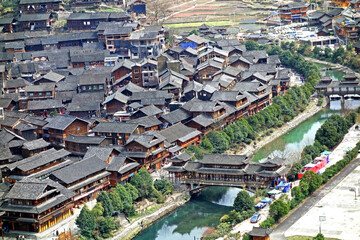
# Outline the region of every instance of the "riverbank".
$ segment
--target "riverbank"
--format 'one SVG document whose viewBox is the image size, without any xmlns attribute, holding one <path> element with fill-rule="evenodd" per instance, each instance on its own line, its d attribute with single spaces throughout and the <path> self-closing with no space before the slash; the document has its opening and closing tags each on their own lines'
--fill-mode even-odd
<svg viewBox="0 0 360 240">
<path fill-rule="evenodd" d="M 360 77 L 360 74 L 348 67 L 343 65 L 326 61 L 324 61 L 314 58 L 304 56 L 305 60 L 310 61 L 316 63 L 328 65 L 332 67 L 333 68 L 339 69 L 343 69 L 346 72 L 354 72 L 356 76 L 356 77 Z"/>
<path fill-rule="evenodd" d="M 167 199 L 164 204 L 158 204 L 161 206 L 156 208 L 158 210 L 141 216 L 124 225 L 120 228 L 114 233 L 114 237 L 110 238 L 112 240 L 116 240 L 120 239 L 125 240 L 129 240 L 133 238 L 142 231 L 153 224 L 154 222 L 171 213 L 188 202 L 190 199 L 188 193 L 184 192 L 178 192 L 180 193 L 175 193 L 169 197 Z"/>
<path fill-rule="evenodd" d="M 313 116 L 317 113 L 324 107 L 327 105 L 327 101 L 324 101 L 322 106 L 317 106 L 318 99 L 312 99 L 309 104 L 305 111 L 304 111 L 298 115 L 292 120 L 290 122 L 286 123 L 281 127 L 279 128 L 273 129 L 274 131 L 271 135 L 267 136 L 266 136 L 260 141 L 256 143 L 256 145 L 252 143 L 239 151 L 229 151 L 230 153 L 237 154 L 253 155 L 259 149 L 273 141 L 297 126 L 301 123 Z"/>
</svg>

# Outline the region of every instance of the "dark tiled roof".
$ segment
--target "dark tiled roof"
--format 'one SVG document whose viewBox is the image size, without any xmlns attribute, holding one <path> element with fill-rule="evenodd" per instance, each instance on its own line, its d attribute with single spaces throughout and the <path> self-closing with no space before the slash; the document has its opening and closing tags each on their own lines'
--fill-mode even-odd
<svg viewBox="0 0 360 240">
<path fill-rule="evenodd" d="M 174 124 L 188 119 L 192 116 L 182 109 L 178 109 L 176 110 L 171 112 L 163 115 L 160 117 L 171 124 Z"/>
<path fill-rule="evenodd" d="M 33 4 L 48 3 L 61 3 L 61 0 L 20 0 L 20 4 L 19 2 L 20 6 L 22 4 Z"/>
<path fill-rule="evenodd" d="M 153 105 L 149 105 L 149 106 L 144 107 L 138 110 L 138 111 L 143 113 L 147 116 L 152 116 L 162 113 L 162 111 L 160 109 Z"/>
<path fill-rule="evenodd" d="M 272 229 L 266 228 L 257 227 L 253 227 L 252 231 L 248 234 L 251 236 L 258 237 L 265 237 L 270 235 L 272 231 Z"/>
<path fill-rule="evenodd" d="M 88 150 L 85 154 L 84 159 L 89 158 L 93 156 L 95 156 L 105 162 L 108 159 L 112 152 L 118 153 L 119 155 L 121 151 L 119 146 L 119 148 L 112 146 L 90 146 Z"/>
<path fill-rule="evenodd" d="M 20 169 L 20 170 L 25 172 L 30 170 L 35 169 L 41 166 L 43 166 L 54 161 L 58 159 L 64 158 L 69 155 L 71 153 L 63 149 L 59 150 L 58 151 L 53 148 L 48 150 L 47 150 L 31 157 L 23 159 L 23 160 L 13 163 L 7 166 L 11 170 L 12 170 L 16 168 Z"/>
<path fill-rule="evenodd" d="M 198 161 L 204 164 L 213 164 L 232 165 L 239 165 L 246 164 L 253 158 L 250 158 L 245 155 L 237 155 L 219 154 L 205 154 L 202 160 L 200 160 Z"/>
<path fill-rule="evenodd" d="M 128 121 L 128 123 L 133 123 L 141 125 L 145 127 L 146 128 L 150 128 L 156 126 L 158 126 L 162 124 L 162 122 L 154 116 L 147 116 L 143 117 L 131 120 L 132 121 Z"/>
<path fill-rule="evenodd" d="M 135 134 L 131 135 L 126 144 L 127 145 L 132 142 L 136 142 L 145 147 L 149 148 L 164 141 L 165 139 L 165 137 L 164 137 L 155 131 L 150 131 L 143 134 Z"/>
<path fill-rule="evenodd" d="M 29 111 L 36 110 L 42 110 L 53 109 L 57 109 L 62 107 L 62 104 L 60 100 L 53 99 L 49 99 L 47 100 L 29 101 L 27 107 L 27 108 Z"/>
<path fill-rule="evenodd" d="M 139 124 L 135 123 L 116 122 L 101 122 L 93 129 L 91 130 L 94 132 L 101 132 L 108 133 L 106 132 L 115 133 L 126 133 L 130 134 L 134 133 Z"/>
<path fill-rule="evenodd" d="M 110 13 L 102 12 L 98 12 L 96 13 L 71 13 L 67 20 L 90 20 L 103 19 L 107 19 L 110 15 Z"/>
<path fill-rule="evenodd" d="M 120 156 L 116 156 L 111 159 L 109 167 L 106 169 L 109 171 L 115 171 L 121 174 L 123 174 L 131 170 L 140 166 L 136 161 L 130 158 L 129 158 L 125 155 L 118 155 Z M 126 163 L 127 160 L 130 163 Z"/>
<path fill-rule="evenodd" d="M 45 148 L 49 146 L 51 144 L 47 142 L 44 139 L 40 138 L 41 139 L 38 139 L 31 141 L 26 142 L 23 144 L 23 148 L 28 150 L 30 151 L 42 148 Z"/>
<path fill-rule="evenodd" d="M 95 156 L 92 156 L 92 157 L 82 160 L 64 168 L 58 170 L 52 173 L 52 175 L 58 179 L 66 184 L 70 184 L 87 177 L 88 176 L 106 169 L 108 165 L 107 163 L 103 161 L 99 158 Z"/>
<path fill-rule="evenodd" d="M 106 138 L 107 137 L 99 136 L 85 136 L 73 135 L 71 134 L 65 138 L 64 141 L 77 143 L 84 144 L 94 145 L 95 144 L 101 144 Z"/>
<path fill-rule="evenodd" d="M 65 129 L 76 120 L 79 120 L 87 123 L 89 123 L 84 120 L 78 118 L 74 116 L 66 115 L 58 115 L 54 117 L 49 119 L 50 120 L 49 123 L 44 127 L 47 129 L 51 128 L 52 129 L 63 130 Z"/>
<path fill-rule="evenodd" d="M 20 22 L 35 21 L 44 21 L 49 19 L 50 17 L 50 13 L 45 13 L 47 14 L 21 14 L 21 16 L 18 21 Z"/>
<path fill-rule="evenodd" d="M 166 139 L 169 143 L 173 143 L 177 141 L 185 142 L 193 138 L 197 137 L 201 135 L 201 132 L 197 130 L 194 128 L 188 127 L 182 124 L 182 123 L 178 123 L 174 125 L 160 131 L 159 133 L 166 138 Z"/>
</svg>

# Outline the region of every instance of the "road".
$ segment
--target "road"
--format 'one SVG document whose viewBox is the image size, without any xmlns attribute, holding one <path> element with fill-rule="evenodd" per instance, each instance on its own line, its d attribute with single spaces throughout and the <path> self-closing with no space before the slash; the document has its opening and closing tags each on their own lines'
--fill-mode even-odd
<svg viewBox="0 0 360 240">
<path fill-rule="evenodd" d="M 360 164 L 360 159 L 358 155 L 358 158 L 347 166 L 340 174 L 334 177 L 322 188 L 313 193 L 311 197 L 301 206 L 295 211 L 286 219 L 274 230 L 270 236 L 272 240 L 286 240 L 284 233 L 299 219 L 306 213 L 314 206 L 328 193 L 335 187 L 349 174 Z"/>
</svg>

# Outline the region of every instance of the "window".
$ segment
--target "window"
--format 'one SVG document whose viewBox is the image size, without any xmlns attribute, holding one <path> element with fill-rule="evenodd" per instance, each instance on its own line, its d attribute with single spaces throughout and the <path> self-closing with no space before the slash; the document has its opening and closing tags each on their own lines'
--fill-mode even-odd
<svg viewBox="0 0 360 240">
<path fill-rule="evenodd" d="M 139 71 L 138 70 L 134 70 L 134 73 L 139 73 Z"/>
<path fill-rule="evenodd" d="M 88 86 L 88 89 L 91 90 L 92 90 L 92 86 Z"/>
<path fill-rule="evenodd" d="M 148 75 L 148 73 L 143 73 L 145 74 L 143 75 L 147 77 Z"/>
<path fill-rule="evenodd" d="M 99 85 L 99 89 L 103 90 L 102 89 L 104 88 L 103 85 Z"/>
<path fill-rule="evenodd" d="M 41 92 L 37 95 L 41 96 L 43 94 Z"/>
<path fill-rule="evenodd" d="M 95 90 L 97 90 L 97 85 L 94 85 L 93 88 Z"/>
<path fill-rule="evenodd" d="M 86 86 L 82 86 L 82 90 L 86 90 Z"/>
<path fill-rule="evenodd" d="M 46 92 L 46 95 L 51 95 L 51 92 Z"/>
<path fill-rule="evenodd" d="M 32 96 L 35 94 L 31 93 L 28 95 Z"/>
<path fill-rule="evenodd" d="M 18 205 L 22 205 L 22 201 L 18 200 Z"/>
<path fill-rule="evenodd" d="M 77 131 L 80 131 L 80 127 L 77 127 Z"/>
<path fill-rule="evenodd" d="M 135 76 L 135 79 L 139 79 L 139 76 Z"/>
</svg>

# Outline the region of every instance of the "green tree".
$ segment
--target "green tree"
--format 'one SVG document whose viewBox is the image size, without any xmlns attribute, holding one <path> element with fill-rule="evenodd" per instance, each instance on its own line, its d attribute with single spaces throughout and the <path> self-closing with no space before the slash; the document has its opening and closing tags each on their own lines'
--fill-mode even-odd
<svg viewBox="0 0 360 240">
<path fill-rule="evenodd" d="M 119 212 L 123 211 L 123 204 L 119 195 L 115 192 L 109 192 L 108 194 L 109 198 L 111 201 L 111 203 L 115 211 L 121 211 Z"/>
<path fill-rule="evenodd" d="M 253 198 L 251 198 L 248 192 L 244 191 L 240 191 L 237 195 L 234 201 L 234 208 L 237 212 L 241 212 L 245 211 L 252 210 L 254 206 L 254 202 Z"/>
<path fill-rule="evenodd" d="M 110 236 L 108 234 L 112 231 L 116 229 L 115 223 L 113 218 L 111 217 L 100 217 L 96 219 L 99 232 L 100 232 L 101 236 L 105 238 Z"/>
<path fill-rule="evenodd" d="M 104 211 L 104 207 L 103 209 L 101 202 L 97 202 L 93 209 L 91 211 L 95 216 L 96 217 L 103 216 Z"/>
<path fill-rule="evenodd" d="M 201 142 L 199 145 L 199 147 L 205 150 L 209 153 L 212 153 L 213 149 L 213 147 L 211 143 L 208 138 L 205 137 Z"/>
<path fill-rule="evenodd" d="M 130 183 L 138 190 L 140 199 L 141 198 L 149 198 L 154 197 L 153 179 L 152 178 L 146 169 L 142 168 L 132 177 Z"/>
<path fill-rule="evenodd" d="M 129 183 L 126 183 L 124 186 L 127 191 L 131 194 L 131 197 L 133 201 L 137 200 L 139 196 L 139 193 L 137 189 L 135 188 L 137 187 L 135 187 Z"/>
<path fill-rule="evenodd" d="M 324 234 L 319 233 L 312 239 L 315 240 L 325 240 L 324 236 L 322 235 Z"/>
<path fill-rule="evenodd" d="M 191 146 L 188 146 L 185 150 L 186 153 L 190 154 L 194 154 L 194 158 L 199 160 L 203 158 L 204 157 L 204 153 L 202 152 L 200 148 L 194 145 L 189 145 Z M 193 158 L 192 160 L 194 160 Z"/>
<path fill-rule="evenodd" d="M 85 204 L 80 213 L 80 214 L 76 220 L 76 224 L 79 228 L 82 235 L 88 238 L 92 238 L 93 237 L 93 233 L 96 229 L 96 219 L 94 213 L 91 212 L 88 208 L 86 204 Z"/>
<path fill-rule="evenodd" d="M 207 136 L 213 147 L 214 147 L 213 152 L 214 153 L 222 153 L 226 150 L 229 149 L 229 143 L 224 134 L 225 134 L 224 132 L 220 133 L 221 132 L 215 132 L 213 131 L 209 133 L 208 134 Z"/>
<path fill-rule="evenodd" d="M 103 215 L 106 217 L 107 216 L 111 216 L 114 210 L 114 208 L 107 192 L 102 192 L 98 195 L 97 200 L 97 201 L 101 203 L 104 209 Z"/>
<path fill-rule="evenodd" d="M 259 44 L 256 42 L 252 40 L 248 40 L 247 42 L 246 40 L 245 47 L 246 45 L 246 50 L 250 51 L 253 50 L 258 50 L 259 48 Z"/>
<path fill-rule="evenodd" d="M 279 199 L 279 200 L 274 201 L 270 206 L 270 210 L 269 210 L 271 217 L 272 217 L 277 221 L 282 217 L 286 215 L 289 211 L 289 205 L 283 201 Z"/>
<path fill-rule="evenodd" d="M 301 182 L 308 182 L 309 186 L 309 193 L 311 193 L 313 192 L 320 187 L 323 181 L 322 176 L 318 174 L 311 171 L 306 171 L 306 172 L 301 179 Z"/>
<path fill-rule="evenodd" d="M 297 162 L 293 164 L 291 169 L 288 175 L 289 180 L 292 181 L 296 180 L 297 178 L 298 173 L 302 170 L 302 166 L 301 163 Z"/>
</svg>

